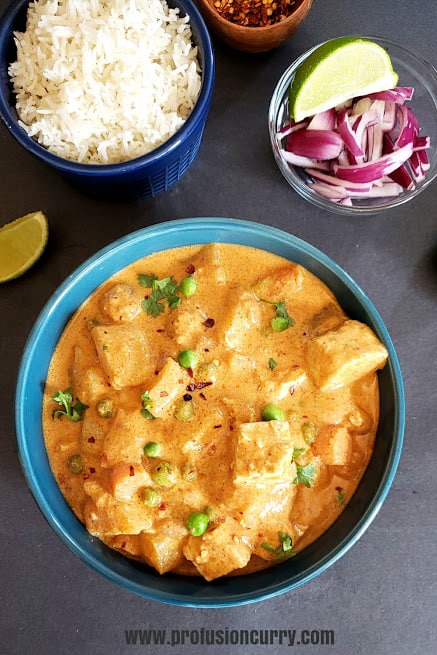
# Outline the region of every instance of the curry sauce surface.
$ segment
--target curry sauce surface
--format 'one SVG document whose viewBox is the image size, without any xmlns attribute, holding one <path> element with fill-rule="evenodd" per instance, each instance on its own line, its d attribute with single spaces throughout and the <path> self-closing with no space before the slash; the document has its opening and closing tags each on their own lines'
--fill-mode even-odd
<svg viewBox="0 0 437 655">
<path fill-rule="evenodd" d="M 347 317 L 328 288 L 304 268 L 265 251 L 231 244 L 210 244 L 163 251 L 138 261 L 113 276 L 87 299 L 68 324 L 52 357 L 42 406 L 45 441 L 53 473 L 69 505 L 91 534 L 125 555 L 145 562 L 159 570 L 199 574 L 210 580 L 230 573 L 239 574 L 280 562 L 312 542 L 333 523 L 351 497 L 370 459 L 378 422 L 379 400 L 376 370 L 384 365 L 388 353 L 368 327 Z M 172 308 L 162 299 L 164 310 L 155 317 L 146 311 L 152 290 L 140 285 L 138 275 L 154 275 L 158 281 L 172 276 L 178 284 L 188 276 L 195 279 L 197 290 L 190 298 L 176 292 L 181 304 Z M 59 406 L 52 400 L 57 391 L 72 388 L 73 399 L 89 406 L 77 422 L 52 414 Z M 191 536 L 185 522 L 192 511 L 208 514 L 208 529 L 202 536 Z M 199 356 L 195 366 L 185 368 L 178 363 L 178 354 L 189 349 Z M 266 404 L 282 410 L 279 420 L 261 420 Z M 164 485 L 156 482 L 158 468 L 169 467 L 173 478 Z M 145 455 L 144 446 L 152 441 L 160 446 L 157 458 Z M 145 502 L 145 490 L 156 491 L 160 501 L 153 507 Z M 282 330 L 273 329 L 274 319 L 286 316 L 289 324 Z M 71 459 L 81 464 L 71 471 Z"/>
</svg>

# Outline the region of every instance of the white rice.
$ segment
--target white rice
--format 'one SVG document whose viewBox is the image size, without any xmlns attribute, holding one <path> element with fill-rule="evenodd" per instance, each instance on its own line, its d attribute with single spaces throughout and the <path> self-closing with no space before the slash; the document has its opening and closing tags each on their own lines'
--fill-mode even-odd
<svg viewBox="0 0 437 655">
<path fill-rule="evenodd" d="M 163 143 L 179 129 L 188 117 L 199 95 L 201 79 L 196 47 L 192 43 L 189 16 L 179 17 L 179 9 L 170 9 L 164 0 L 36 0 L 29 5 L 26 33 L 15 33 L 18 60 L 11 64 L 9 70 L 16 98 L 16 106 L 22 127 L 50 151 L 64 158 L 85 163 L 103 164 L 125 161 L 145 154 Z"/>
</svg>

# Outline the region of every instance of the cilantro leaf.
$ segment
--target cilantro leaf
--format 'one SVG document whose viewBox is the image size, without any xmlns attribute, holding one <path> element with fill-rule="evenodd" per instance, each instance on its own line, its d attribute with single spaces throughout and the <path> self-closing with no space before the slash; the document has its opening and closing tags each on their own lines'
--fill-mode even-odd
<svg viewBox="0 0 437 655">
<path fill-rule="evenodd" d="M 289 327 L 294 325 L 295 323 L 294 319 L 289 315 L 284 301 L 280 301 L 282 302 L 274 303 L 276 311 L 276 318 L 283 319 L 281 324 L 285 326 L 281 329 L 286 329 Z M 279 321 L 275 322 L 279 324 Z"/>
<path fill-rule="evenodd" d="M 182 299 L 177 295 L 179 291 L 179 286 L 176 280 L 171 276 L 160 279 L 154 274 L 138 274 L 137 278 L 140 285 L 146 288 L 150 288 L 151 291 L 147 298 L 141 302 L 141 307 L 145 312 L 155 318 L 165 311 L 165 305 L 163 301 L 167 301 L 169 308 L 174 308 L 180 305 Z"/>
<path fill-rule="evenodd" d="M 341 488 L 337 488 L 336 499 L 337 505 L 340 507 L 344 504 L 346 496 L 346 495 L 343 489 L 340 487 Z"/>
<path fill-rule="evenodd" d="M 287 559 L 293 556 L 294 554 L 293 550 L 292 537 L 287 533 L 280 531 L 278 533 L 279 546 L 275 547 L 268 543 L 262 543 L 261 547 L 272 554 L 272 559 L 280 560 Z"/>
<path fill-rule="evenodd" d="M 293 450 L 292 457 L 292 461 L 293 461 L 306 451 L 306 448 L 294 448 Z"/>
<path fill-rule="evenodd" d="M 270 358 L 269 361 L 269 366 L 270 370 L 274 370 L 275 366 L 276 368 L 277 362 L 272 358 Z"/>
<path fill-rule="evenodd" d="M 84 412 L 89 406 L 83 403 L 76 397 L 76 404 L 73 406 L 73 390 L 71 387 L 63 391 L 58 390 L 52 397 L 53 401 L 60 405 L 64 409 L 55 409 L 52 414 L 52 418 L 62 418 L 62 416 L 66 416 L 70 421 L 77 422 L 81 420 Z"/>
<path fill-rule="evenodd" d="M 286 306 L 285 301 L 274 302 L 270 301 L 260 298 L 261 301 L 269 304 L 275 306 L 275 316 L 271 319 L 270 323 L 273 330 L 277 332 L 283 331 L 289 327 L 295 325 L 295 321 L 288 313 Z"/>
<path fill-rule="evenodd" d="M 317 472 L 315 465 L 311 463 L 305 466 L 296 466 L 297 470 L 297 474 L 293 481 L 293 484 L 303 483 L 306 487 L 310 488 L 314 485 L 315 479 Z"/>
<path fill-rule="evenodd" d="M 137 278 L 139 283 L 142 287 L 148 288 L 152 288 L 154 281 L 158 279 L 156 275 L 152 274 L 146 275 L 148 274 L 138 274 Z"/>
</svg>

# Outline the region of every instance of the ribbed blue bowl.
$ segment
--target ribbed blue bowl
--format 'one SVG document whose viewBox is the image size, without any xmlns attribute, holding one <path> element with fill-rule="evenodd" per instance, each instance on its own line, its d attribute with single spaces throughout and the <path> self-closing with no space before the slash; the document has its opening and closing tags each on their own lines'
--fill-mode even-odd
<svg viewBox="0 0 437 655">
<path fill-rule="evenodd" d="M 174 185 L 187 170 L 195 158 L 199 148 L 210 107 L 215 75 L 215 61 L 210 36 L 203 20 L 194 3 L 190 0 L 168 0 L 169 7 L 179 7 L 182 15 L 189 14 L 194 44 L 198 47 L 198 53 L 202 74 L 202 83 L 199 97 L 193 110 L 181 129 L 165 143 L 146 155 L 126 162 L 106 165 L 84 164 L 73 162 L 55 155 L 27 135 L 18 123 L 14 96 L 8 74 L 8 65 L 16 59 L 16 49 L 12 32 L 25 30 L 27 6 L 30 0 L 14 0 L 0 20 L 0 115 L 9 131 L 26 150 L 57 170 L 69 181 L 85 193 L 110 199 L 121 200 L 138 197 L 150 198 L 164 192 Z"/>
<path fill-rule="evenodd" d="M 304 241 L 274 228 L 240 220 L 216 218 L 195 218 L 164 223 L 140 230 L 124 237 L 100 251 L 67 278 L 41 312 L 28 339 L 21 363 L 16 394 L 16 426 L 19 456 L 27 482 L 40 508 L 51 526 L 69 548 L 95 570 L 119 585 L 146 598 L 172 604 L 194 607 L 222 607 L 255 602 L 290 591 L 326 570 L 354 545 L 371 523 L 382 506 L 394 478 L 402 447 L 405 418 L 405 407 L 402 377 L 396 353 L 384 323 L 370 300 L 346 272 L 324 254 Z M 381 407 L 380 420 L 373 456 L 356 492 L 337 521 L 317 540 L 289 561 L 266 570 L 242 577 L 228 577 L 208 583 L 202 578 L 178 576 L 170 573 L 161 576 L 149 567 L 127 559 L 90 536 L 68 507 L 51 472 L 45 448 L 42 430 L 42 401 L 44 384 L 53 350 L 69 318 L 95 288 L 113 274 L 139 258 L 164 249 L 208 242 L 236 243 L 267 250 L 303 265 L 326 283 L 334 293 L 347 314 L 370 325 L 387 348 L 389 355 L 388 363 L 379 375 Z"/>
</svg>

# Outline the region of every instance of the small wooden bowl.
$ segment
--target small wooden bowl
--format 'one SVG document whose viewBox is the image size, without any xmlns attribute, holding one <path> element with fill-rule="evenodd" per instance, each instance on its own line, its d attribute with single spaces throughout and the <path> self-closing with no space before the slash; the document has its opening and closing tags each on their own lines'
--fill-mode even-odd
<svg viewBox="0 0 437 655">
<path fill-rule="evenodd" d="M 234 49 L 252 53 L 268 51 L 277 47 L 285 41 L 290 35 L 294 33 L 309 12 L 313 0 L 296 0 L 293 11 L 289 17 L 282 21 L 265 27 L 251 27 L 238 25 L 222 17 L 214 6 L 214 0 L 196 0 L 199 9 L 209 29 L 218 36 L 221 40 Z"/>
</svg>

